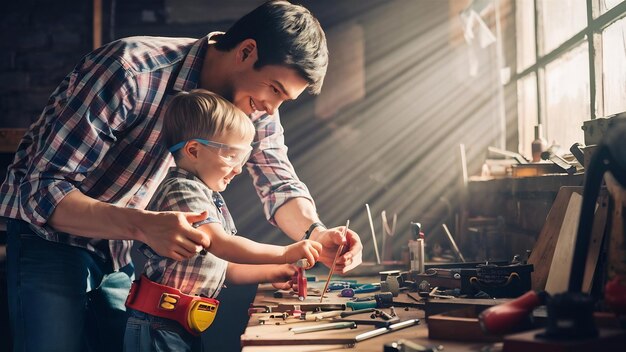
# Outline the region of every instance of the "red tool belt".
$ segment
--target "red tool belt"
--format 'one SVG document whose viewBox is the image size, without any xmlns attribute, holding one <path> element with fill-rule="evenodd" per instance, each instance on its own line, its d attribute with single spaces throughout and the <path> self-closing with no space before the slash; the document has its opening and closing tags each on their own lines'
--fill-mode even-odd
<svg viewBox="0 0 626 352">
<path fill-rule="evenodd" d="M 193 335 L 197 336 L 211 325 L 215 317 L 219 305 L 219 301 L 214 299 L 184 294 L 180 290 L 166 286 L 153 282 L 143 275 L 140 279 L 133 282 L 125 306 L 155 316 L 173 320 L 178 322 L 189 332 Z"/>
</svg>

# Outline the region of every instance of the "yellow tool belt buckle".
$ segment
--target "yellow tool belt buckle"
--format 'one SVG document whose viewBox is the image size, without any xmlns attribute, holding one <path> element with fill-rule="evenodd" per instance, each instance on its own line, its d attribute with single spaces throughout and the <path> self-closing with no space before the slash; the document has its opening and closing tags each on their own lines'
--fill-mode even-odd
<svg viewBox="0 0 626 352">
<path fill-rule="evenodd" d="M 163 293 L 160 300 L 159 304 L 159 308 L 168 311 L 174 310 L 176 307 L 181 296 L 168 293 Z"/>
<path fill-rule="evenodd" d="M 218 306 L 217 304 L 211 303 L 198 299 L 194 299 L 191 303 L 188 313 L 188 326 L 194 331 L 200 333 L 206 330 L 213 322 L 215 318 L 217 312 Z"/>
</svg>

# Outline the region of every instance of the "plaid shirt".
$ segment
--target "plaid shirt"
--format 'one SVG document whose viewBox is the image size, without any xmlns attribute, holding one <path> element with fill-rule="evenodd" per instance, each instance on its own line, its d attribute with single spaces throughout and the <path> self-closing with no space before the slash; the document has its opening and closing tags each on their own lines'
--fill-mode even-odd
<svg viewBox="0 0 626 352">
<path fill-rule="evenodd" d="M 208 47 L 209 38 L 216 33 L 200 39 L 152 37 L 134 37 L 115 41 L 85 56 L 53 93 L 40 117 L 30 128 L 18 147 L 13 164 L 9 166 L 5 181 L 0 187 L 0 216 L 23 220 L 31 224 L 32 229 L 45 239 L 85 248 L 104 258 L 111 256 L 115 270 L 129 263 L 132 241 L 108 241 L 75 236 L 56 231 L 46 224 L 56 206 L 68 193 L 77 190 L 94 199 L 124 207 L 143 209 L 168 168 L 173 165 L 171 155 L 161 143 L 162 116 L 168 103 L 176 93 L 199 87 L 202 62 Z M 288 158 L 279 116 L 256 113 L 251 118 L 257 130 L 254 142 L 255 149 L 247 165 L 267 218 L 273 223 L 274 212 L 289 199 L 299 197 L 311 198 L 306 186 L 299 180 Z"/>
<path fill-rule="evenodd" d="M 186 260 L 178 261 L 160 256 L 153 251 L 150 247 L 144 244 L 140 247 L 140 251 L 148 258 L 143 271 L 149 279 L 155 282 L 178 289 L 187 294 L 213 297 L 217 296 L 223 284 L 227 267 L 227 262 L 209 253 L 198 254 Z M 179 168 L 173 167 L 159 186 L 147 207 L 148 210 L 161 211 L 177 211 L 200 212 L 207 211 L 208 215 L 206 220 L 194 224 L 195 228 L 207 223 L 220 223 L 226 232 L 235 235 L 236 229 L 232 218 L 221 195 L 211 190 L 199 179 L 191 173 Z"/>
</svg>

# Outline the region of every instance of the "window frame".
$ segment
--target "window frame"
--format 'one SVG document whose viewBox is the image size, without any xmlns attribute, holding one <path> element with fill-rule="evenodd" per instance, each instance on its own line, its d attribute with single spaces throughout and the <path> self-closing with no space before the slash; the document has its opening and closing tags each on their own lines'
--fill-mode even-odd
<svg viewBox="0 0 626 352">
<path fill-rule="evenodd" d="M 595 119 L 599 117 L 605 117 L 603 87 L 602 32 L 611 25 L 626 16 L 626 1 L 621 2 L 602 14 L 600 0 L 586 0 L 587 23 L 584 28 L 567 39 L 553 50 L 544 54 L 541 53 L 542 41 L 540 10 L 540 0 L 533 0 L 534 18 L 535 62 L 518 73 L 517 68 L 510 82 L 517 86 L 519 81 L 528 77 L 532 74 L 536 74 L 537 114 L 537 120 L 535 124 L 546 124 L 547 120 L 546 93 L 546 86 L 545 71 L 547 66 L 554 61 L 562 57 L 584 41 L 588 43 L 590 96 L 589 96 L 591 119 Z M 522 119 L 523 115 L 517 118 Z M 521 138 L 520 133 L 517 138 Z"/>
</svg>

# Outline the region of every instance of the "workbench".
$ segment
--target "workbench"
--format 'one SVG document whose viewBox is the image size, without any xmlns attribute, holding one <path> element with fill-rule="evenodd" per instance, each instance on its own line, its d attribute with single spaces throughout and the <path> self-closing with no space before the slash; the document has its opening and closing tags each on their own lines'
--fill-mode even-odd
<svg viewBox="0 0 626 352">
<path fill-rule="evenodd" d="M 487 346 L 492 346 L 494 343 L 467 343 L 445 340 L 428 340 L 428 327 L 425 321 L 424 303 L 415 300 L 416 293 L 412 293 L 413 299 L 405 293 L 401 292 L 393 301 L 414 305 L 410 307 L 396 307 L 395 310 L 401 322 L 412 319 L 421 319 L 419 324 L 391 332 L 359 342 L 353 345 L 342 343 L 324 343 L 324 341 L 338 341 L 352 339 L 359 334 L 376 329 L 373 325 L 358 324 L 356 329 L 341 329 L 295 334 L 289 330 L 290 328 L 310 326 L 328 323 L 332 321 L 284 323 L 280 318 L 266 320 L 271 313 L 255 313 L 251 314 L 247 327 L 241 338 L 242 352 L 319 351 L 344 351 L 348 349 L 353 351 L 382 352 L 385 344 L 394 342 L 403 339 L 425 346 L 439 345 L 444 347 L 444 351 L 477 351 Z M 297 297 L 275 298 L 274 294 L 275 290 L 270 285 L 266 286 L 261 285 L 254 301 L 254 306 L 260 306 L 274 304 L 300 304 L 304 305 L 320 303 L 320 296 L 309 296 L 303 301 L 299 301 Z M 323 303 L 342 305 L 348 302 L 350 298 L 338 297 L 338 291 L 332 291 L 324 298 Z M 361 320 L 370 319 L 370 313 L 364 313 L 360 315 L 344 318 L 348 319 Z M 375 283 L 377 278 L 359 279 L 358 283 Z M 379 292 L 360 294 L 356 296 L 370 296 Z M 260 320 L 265 320 L 261 325 Z"/>
</svg>

